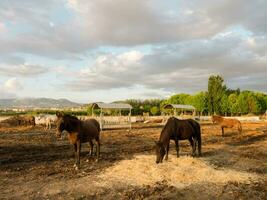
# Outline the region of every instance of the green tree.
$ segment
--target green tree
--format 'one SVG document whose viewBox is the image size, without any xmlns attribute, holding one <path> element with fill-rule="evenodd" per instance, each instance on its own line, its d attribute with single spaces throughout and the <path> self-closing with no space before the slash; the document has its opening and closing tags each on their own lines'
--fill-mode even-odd
<svg viewBox="0 0 267 200">
<path fill-rule="evenodd" d="M 226 117 L 227 115 L 228 114 L 230 110 L 228 98 L 227 94 L 224 94 L 222 97 L 221 102 L 222 102 L 221 107 L 221 111 Z"/>
<path fill-rule="evenodd" d="M 238 111 L 242 114 L 246 114 L 249 112 L 248 105 L 248 101 L 247 103 L 248 97 L 249 92 L 248 91 L 244 91 L 240 93 L 237 100 Z"/>
<path fill-rule="evenodd" d="M 222 77 L 218 75 L 217 76 L 213 75 L 209 77 L 208 84 L 208 94 L 207 98 L 208 102 L 208 108 L 210 113 L 221 113 L 221 109 L 222 99 L 223 96 L 226 91 L 226 86 L 222 83 L 224 83 L 224 81 Z"/>
<path fill-rule="evenodd" d="M 155 116 L 155 115 L 159 114 L 159 110 L 160 111 L 158 107 L 156 106 L 154 106 L 150 108 L 150 113 Z"/>
<path fill-rule="evenodd" d="M 193 96 L 192 104 L 196 109 L 196 111 L 200 113 L 200 115 L 204 114 L 202 113 L 208 110 L 207 99 L 207 93 L 205 92 L 201 92 L 197 93 L 197 94 Z"/>
<path fill-rule="evenodd" d="M 256 97 L 254 93 L 250 92 L 248 95 L 247 101 L 248 103 L 248 111 L 249 113 L 253 113 L 257 114 L 260 113 L 261 109 L 261 107 L 260 103 Z"/>
<path fill-rule="evenodd" d="M 229 95 L 228 98 L 229 112 L 230 110 L 231 115 L 238 113 L 238 104 L 237 102 L 238 98 L 237 94 L 233 93 Z"/>
</svg>

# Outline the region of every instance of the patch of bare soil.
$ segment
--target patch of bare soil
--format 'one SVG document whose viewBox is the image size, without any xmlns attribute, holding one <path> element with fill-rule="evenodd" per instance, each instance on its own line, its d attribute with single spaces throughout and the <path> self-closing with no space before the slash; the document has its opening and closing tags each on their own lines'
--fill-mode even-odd
<svg viewBox="0 0 267 200">
<path fill-rule="evenodd" d="M 157 165 L 155 161 L 154 148 L 154 142 L 159 136 L 162 127 L 152 126 L 143 128 L 139 126 L 130 132 L 123 130 L 102 131 L 101 136 L 101 160 L 96 164 L 95 158 L 88 156 L 89 144 L 82 144 L 81 168 L 78 172 L 73 169 L 74 159 L 73 148 L 66 139 L 57 140 L 54 134 L 55 130 L 46 131 L 41 127 L 0 127 L 0 182 L 1 198 L 6 199 L 178 199 L 266 199 L 267 193 L 267 123 L 243 123 L 243 132 L 240 136 L 235 129 L 225 129 L 225 137 L 221 137 L 221 131 L 218 126 L 210 124 L 202 124 L 203 157 L 190 158 L 191 148 L 188 141 L 181 141 L 181 156 L 177 159 L 173 141 L 171 144 L 169 160 Z"/>
</svg>

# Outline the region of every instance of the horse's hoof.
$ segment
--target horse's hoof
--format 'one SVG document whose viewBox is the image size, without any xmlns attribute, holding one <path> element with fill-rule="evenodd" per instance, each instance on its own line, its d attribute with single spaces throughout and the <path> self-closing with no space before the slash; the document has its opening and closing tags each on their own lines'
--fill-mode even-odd
<svg viewBox="0 0 267 200">
<path fill-rule="evenodd" d="M 78 171 L 79 169 L 78 165 L 77 167 L 76 165 L 75 170 Z"/>
<path fill-rule="evenodd" d="M 98 162 L 99 160 L 100 159 L 96 159 L 95 162 Z"/>
</svg>

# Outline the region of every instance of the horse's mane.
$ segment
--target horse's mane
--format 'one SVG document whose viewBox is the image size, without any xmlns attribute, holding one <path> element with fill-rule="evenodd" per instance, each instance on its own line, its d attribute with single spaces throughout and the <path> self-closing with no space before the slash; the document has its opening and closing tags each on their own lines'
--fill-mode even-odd
<svg viewBox="0 0 267 200">
<path fill-rule="evenodd" d="M 164 127 L 161 132 L 160 137 L 161 137 L 164 132 L 165 132 L 168 127 L 169 129 L 169 125 L 174 119 L 175 122 L 175 124 L 178 119 L 174 117 L 170 117 L 167 121 Z"/>
<path fill-rule="evenodd" d="M 75 116 L 67 114 L 65 114 L 64 117 L 68 117 L 66 118 L 74 120 L 80 120 Z"/>
<path fill-rule="evenodd" d="M 70 114 L 65 114 L 63 117 L 64 120 L 67 125 L 65 125 L 69 128 L 68 129 L 74 130 L 78 128 L 80 126 L 81 122 L 76 116 L 68 115 Z"/>
</svg>

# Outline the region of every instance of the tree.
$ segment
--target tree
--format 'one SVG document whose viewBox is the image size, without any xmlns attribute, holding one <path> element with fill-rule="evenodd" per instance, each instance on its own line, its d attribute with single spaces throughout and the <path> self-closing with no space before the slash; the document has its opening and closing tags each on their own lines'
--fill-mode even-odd
<svg viewBox="0 0 267 200">
<path fill-rule="evenodd" d="M 155 115 L 159 114 L 159 108 L 156 106 L 154 106 L 151 108 L 150 109 L 151 114 L 155 116 Z"/>
<path fill-rule="evenodd" d="M 196 109 L 196 111 L 200 112 L 200 115 L 204 114 L 202 113 L 208 110 L 207 101 L 207 93 L 205 92 L 200 92 L 195 95 L 191 97 L 193 97 L 192 104 Z"/>
<path fill-rule="evenodd" d="M 228 98 L 229 112 L 230 110 L 231 115 L 236 114 L 238 111 L 238 104 L 237 102 L 238 98 L 237 94 L 233 93 L 229 95 Z"/>
<path fill-rule="evenodd" d="M 225 116 L 227 116 L 227 114 L 228 114 L 230 110 L 229 106 L 228 97 L 226 94 L 224 94 L 221 100 L 222 104 L 221 105 L 221 112 L 224 113 Z"/>
<path fill-rule="evenodd" d="M 238 110 L 241 114 L 246 114 L 249 112 L 248 105 L 248 101 L 247 103 L 248 97 L 249 92 L 247 91 L 242 91 L 239 95 L 237 100 Z"/>
<path fill-rule="evenodd" d="M 207 98 L 208 102 L 208 108 L 210 113 L 221 113 L 221 108 L 222 98 L 224 94 L 226 91 L 226 86 L 224 85 L 223 84 L 224 81 L 222 77 L 218 75 L 217 76 L 213 75 L 209 77 L 208 84 L 208 94 Z"/>
<path fill-rule="evenodd" d="M 182 93 L 181 94 L 177 94 L 172 96 L 167 100 L 163 102 L 164 105 L 169 104 L 186 104 L 186 102 L 187 98 L 191 95 Z"/>
</svg>

